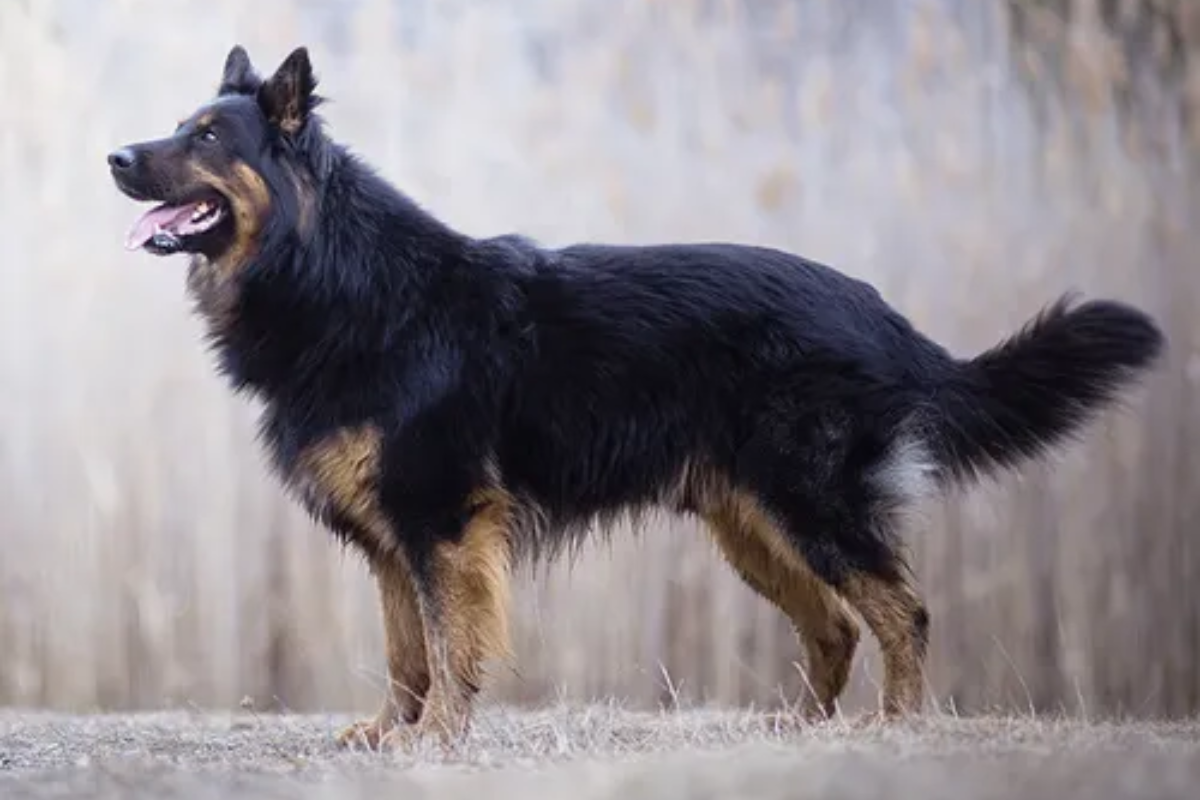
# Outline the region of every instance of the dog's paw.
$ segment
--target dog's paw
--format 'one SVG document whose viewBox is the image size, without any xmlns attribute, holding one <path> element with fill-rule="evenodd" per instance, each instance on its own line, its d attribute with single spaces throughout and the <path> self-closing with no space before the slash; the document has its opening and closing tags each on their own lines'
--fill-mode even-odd
<svg viewBox="0 0 1200 800">
<path fill-rule="evenodd" d="M 379 751 L 393 753 L 407 753 L 415 749 L 421 741 L 426 738 L 426 734 L 419 724 L 402 727 L 394 727 L 385 733 L 379 744 Z"/>
<path fill-rule="evenodd" d="M 845 722 L 848 727 L 853 730 L 869 730 L 885 726 L 892 722 L 893 718 L 887 714 L 881 711 L 867 711 L 848 718 Z"/>
<path fill-rule="evenodd" d="M 397 726 L 386 732 L 379 743 L 379 749 L 386 752 L 410 754 L 416 752 L 425 752 L 429 747 L 440 748 L 443 753 L 450 753 L 456 751 L 464 741 L 468 732 L 468 726 L 463 720 L 455 720 L 460 724 L 448 724 L 434 714 L 425 716 L 415 724 Z"/>
<path fill-rule="evenodd" d="M 772 712 L 765 716 L 765 722 L 768 730 L 775 734 L 789 735 L 821 726 L 835 723 L 840 717 L 831 717 L 821 710 L 804 708 L 793 710 Z"/>
<path fill-rule="evenodd" d="M 358 721 L 340 731 L 336 737 L 339 745 L 349 749 L 364 749 L 372 751 L 379 751 L 385 749 L 388 738 L 397 730 L 397 726 L 389 722 L 380 720 L 376 719 Z"/>
<path fill-rule="evenodd" d="M 383 752 L 405 755 L 433 752 L 440 748 L 442 753 L 447 754 L 454 752 L 460 743 L 460 738 L 426 724 L 417 723 L 413 725 L 398 726 L 385 733 L 378 748 Z"/>
<path fill-rule="evenodd" d="M 849 719 L 847 723 L 851 728 L 858 730 L 866 730 L 905 725 L 914 725 L 919 723 L 921 717 L 918 713 L 910 711 L 883 710 L 862 713 L 856 717 Z"/>
</svg>

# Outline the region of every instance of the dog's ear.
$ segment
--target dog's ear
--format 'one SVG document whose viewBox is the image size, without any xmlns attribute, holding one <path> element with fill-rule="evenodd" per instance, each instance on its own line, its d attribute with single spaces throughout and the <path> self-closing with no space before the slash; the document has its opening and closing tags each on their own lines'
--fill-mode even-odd
<svg viewBox="0 0 1200 800">
<path fill-rule="evenodd" d="M 305 47 L 299 47 L 288 56 L 273 75 L 261 87 L 258 93 L 259 101 L 269 121 L 285 134 L 294 135 L 302 129 L 316 103 L 314 92 L 317 82 Z"/>
<path fill-rule="evenodd" d="M 230 51 L 226 58 L 221 81 L 218 90 L 218 95 L 239 94 L 254 94 L 262 83 L 261 79 L 254 70 L 246 50 L 240 45 L 235 45 Z"/>
</svg>

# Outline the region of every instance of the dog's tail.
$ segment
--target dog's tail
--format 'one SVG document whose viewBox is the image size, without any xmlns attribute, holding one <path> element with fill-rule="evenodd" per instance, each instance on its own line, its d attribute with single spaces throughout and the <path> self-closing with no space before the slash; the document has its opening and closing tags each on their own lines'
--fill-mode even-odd
<svg viewBox="0 0 1200 800">
<path fill-rule="evenodd" d="M 934 401 L 926 432 L 941 483 L 964 482 L 1039 455 L 1077 432 L 1101 408 L 1118 399 L 1119 393 L 1135 384 L 1156 362 L 1166 347 L 1165 336 L 1150 316 L 1132 307 L 1114 301 L 1091 301 L 1073 308 L 1070 297 L 1064 297 L 1043 311 L 1016 334 L 976 358 L 956 363 Z"/>
</svg>

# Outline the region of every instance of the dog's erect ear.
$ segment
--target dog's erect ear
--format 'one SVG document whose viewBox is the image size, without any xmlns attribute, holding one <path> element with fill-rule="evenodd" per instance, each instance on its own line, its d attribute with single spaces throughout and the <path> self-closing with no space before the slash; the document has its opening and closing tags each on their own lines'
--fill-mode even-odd
<svg viewBox="0 0 1200 800">
<path fill-rule="evenodd" d="M 293 135 L 300 131 L 314 105 L 314 92 L 316 83 L 306 47 L 298 47 L 287 57 L 272 77 L 261 86 L 258 93 L 259 101 L 269 121 L 286 134 Z"/>
<path fill-rule="evenodd" d="M 220 85 L 218 91 L 218 95 L 239 94 L 252 94 L 257 91 L 262 82 L 254 70 L 246 50 L 240 45 L 235 45 L 227 56 Z"/>
</svg>

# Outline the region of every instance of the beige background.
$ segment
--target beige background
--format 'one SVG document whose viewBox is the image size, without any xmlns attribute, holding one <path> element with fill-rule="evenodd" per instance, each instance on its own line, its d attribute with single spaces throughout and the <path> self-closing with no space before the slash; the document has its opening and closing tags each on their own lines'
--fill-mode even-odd
<svg viewBox="0 0 1200 800">
<path fill-rule="evenodd" d="M 254 406 L 231 396 L 213 372 L 182 291 L 183 262 L 124 253 L 120 242 L 138 210 L 111 187 L 103 156 L 118 143 L 161 135 L 214 89 L 227 48 L 242 41 L 262 70 L 307 43 L 323 83 L 331 130 L 427 207 L 472 235 L 520 231 L 550 244 L 724 239 L 787 247 L 872 281 L 927 332 L 964 354 L 990 345 L 1064 290 L 1123 297 L 1157 313 L 1172 339 L 1170 360 L 1141 393 L 1054 460 L 930 508 L 913 542 L 935 622 L 931 690 L 943 708 L 1177 715 L 1200 710 L 1200 456 L 1200 350 L 1197 181 L 1200 14 L 1185 2 L 917 0 L 681 0 L 295 1 L 11 0 L 0 4 L 0 658 L 0 703 L 78 709 L 178 706 L 227 707 L 250 694 L 261 708 L 371 708 L 381 688 L 380 625 L 365 570 L 283 500 L 253 442 Z M 672 700 L 770 704 L 796 691 L 795 646 L 782 619 L 727 572 L 693 524 L 679 522 L 588 551 L 574 567 L 522 573 L 516 609 L 519 672 L 498 674 L 494 697 L 522 702 L 611 697 L 640 706 Z M 852 705 L 871 701 L 881 668 L 872 644 L 856 667 Z"/>
</svg>

